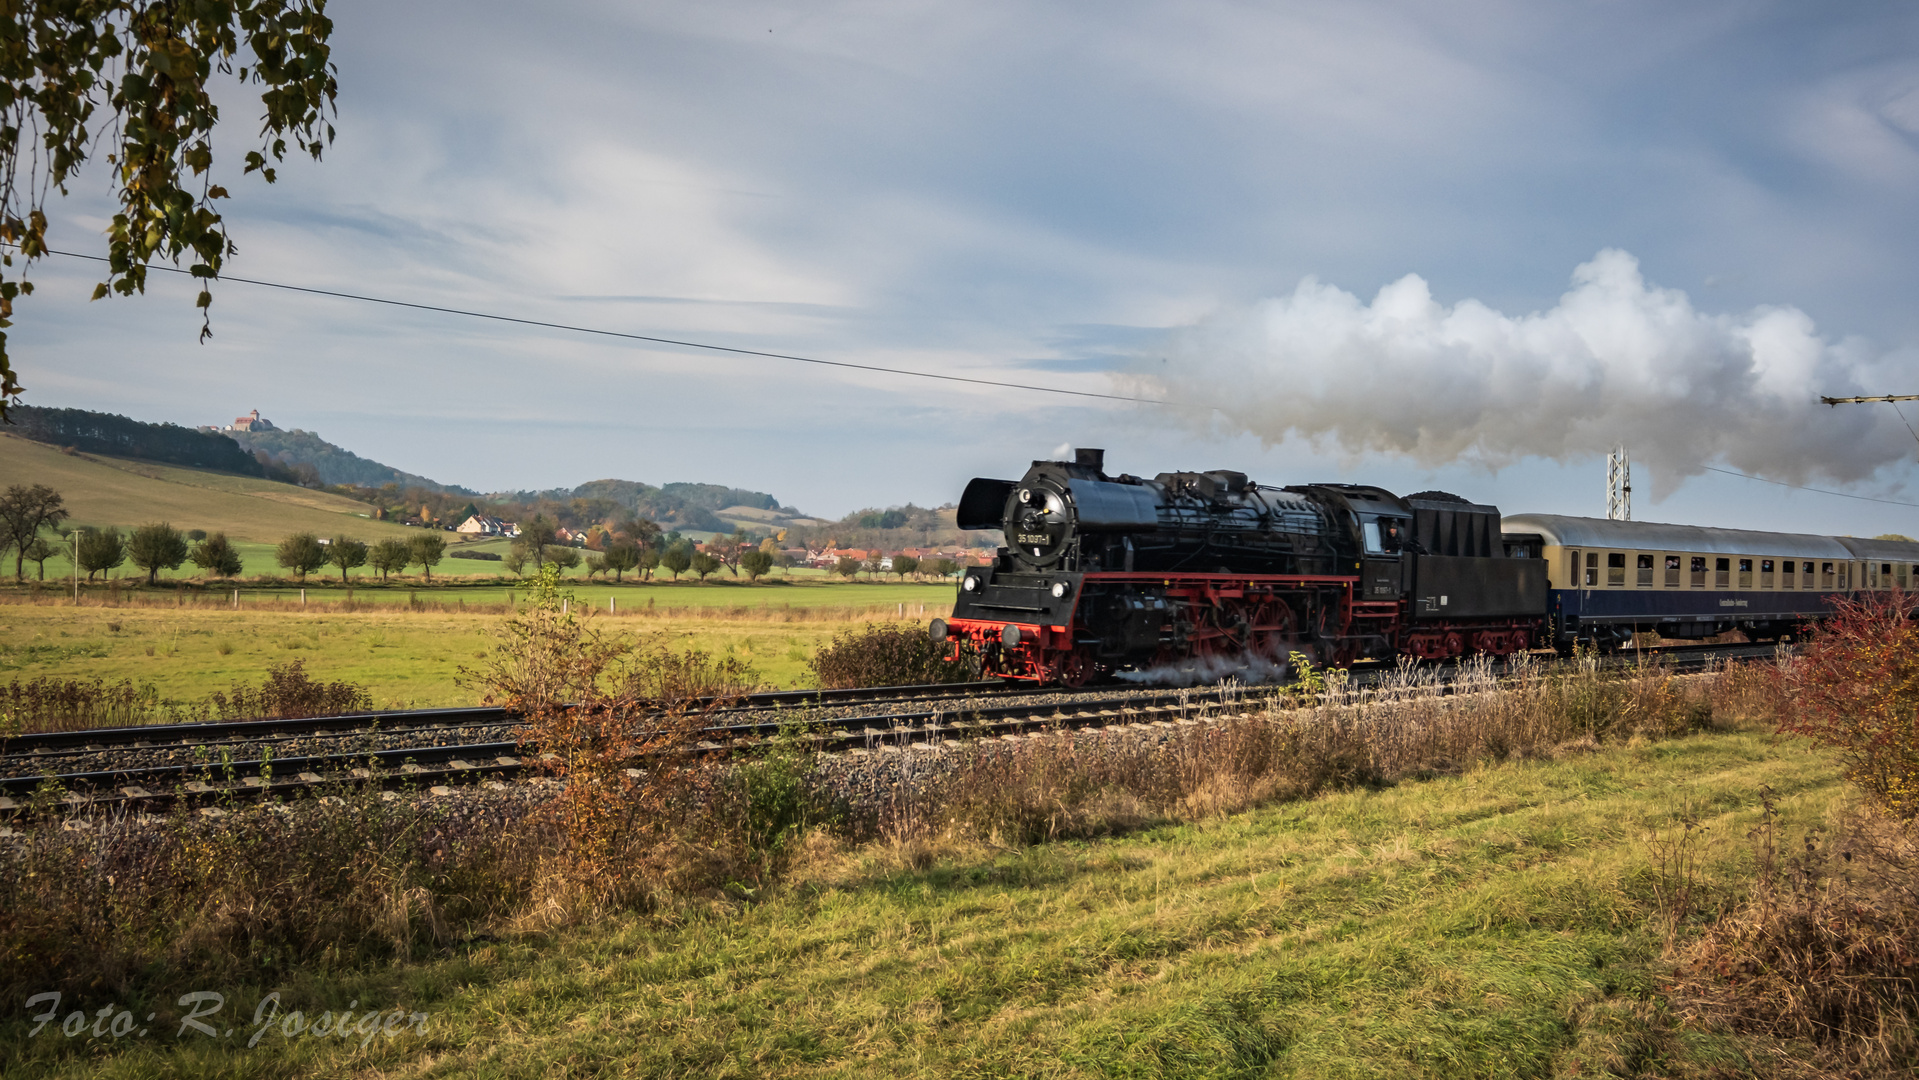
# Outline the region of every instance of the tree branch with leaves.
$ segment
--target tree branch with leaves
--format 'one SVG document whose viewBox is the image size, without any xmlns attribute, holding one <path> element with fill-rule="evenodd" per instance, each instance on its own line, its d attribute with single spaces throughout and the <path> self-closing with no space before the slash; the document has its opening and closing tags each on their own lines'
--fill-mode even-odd
<svg viewBox="0 0 1919 1080">
<path fill-rule="evenodd" d="M 33 291 L 26 271 L 48 253 L 46 204 L 50 193 L 68 194 L 68 182 L 103 142 L 118 206 L 108 231 L 107 279 L 94 288 L 93 299 L 144 292 L 148 266 L 156 256 L 186 267 L 201 284 L 202 341 L 211 335 L 209 285 L 236 249 L 214 204 L 229 193 L 213 181 L 213 132 L 220 116 L 208 83 L 216 75 L 233 75 L 244 86 L 259 88 L 262 111 L 258 148 L 245 153 L 244 170 L 274 183 L 275 167 L 291 146 L 317 160 L 335 135 L 328 120 L 338 93 L 324 0 L 0 0 L 0 245 L 0 420 L 23 391 L 6 347 L 16 299 Z"/>
</svg>

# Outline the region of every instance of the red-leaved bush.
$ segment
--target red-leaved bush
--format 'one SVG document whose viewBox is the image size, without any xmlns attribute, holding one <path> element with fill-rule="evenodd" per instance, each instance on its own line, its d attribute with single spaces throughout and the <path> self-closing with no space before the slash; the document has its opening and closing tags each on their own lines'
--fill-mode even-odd
<svg viewBox="0 0 1919 1080">
<path fill-rule="evenodd" d="M 1851 781 L 1859 785 L 1878 806 L 1901 821 L 1919 816 L 1919 627 L 1909 618 L 1915 601 L 1901 590 L 1834 601 L 1835 613 L 1814 635 L 1802 653 L 1776 668 L 1782 732 L 1805 736 L 1837 752 Z"/>
</svg>

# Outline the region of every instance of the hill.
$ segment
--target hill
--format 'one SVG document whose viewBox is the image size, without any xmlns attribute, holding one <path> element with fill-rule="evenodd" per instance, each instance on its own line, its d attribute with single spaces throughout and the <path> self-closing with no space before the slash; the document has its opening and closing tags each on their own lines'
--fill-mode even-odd
<svg viewBox="0 0 1919 1080">
<path fill-rule="evenodd" d="M 0 433 L 0 479 L 7 484 L 44 484 L 62 493 L 75 525 L 126 526 L 164 520 L 183 530 L 193 528 L 224 532 L 232 539 L 272 544 L 290 533 L 307 530 L 326 537 L 344 529 L 360 539 L 372 540 L 417 534 L 417 530 L 370 519 L 368 505 L 342 496 L 260 478 L 152 462 L 66 451 L 6 433 Z"/>
<path fill-rule="evenodd" d="M 395 484 L 402 488 L 423 488 L 430 491 L 451 492 L 469 496 L 475 493 L 466 489 L 453 487 L 367 459 L 325 440 L 315 433 L 299 429 L 275 430 L 223 433 L 249 453 L 264 453 L 290 467 L 311 466 L 320 482 L 329 486 L 347 484 L 372 488 Z"/>
<path fill-rule="evenodd" d="M 258 477 L 265 475 L 265 467 L 227 435 L 165 423 L 140 422 L 124 416 L 87 410 L 19 405 L 15 410 L 16 423 L 11 433 L 30 440 L 91 453 L 217 470 Z"/>
<path fill-rule="evenodd" d="M 667 528 L 683 531 L 729 532 L 737 525 L 777 529 L 800 517 L 798 511 L 784 507 L 770 494 L 720 485 L 681 482 L 669 483 L 659 487 L 629 480 L 605 479 L 584 483 L 573 489 L 503 493 L 489 497 L 497 501 L 528 505 L 585 500 L 653 520 Z"/>
</svg>

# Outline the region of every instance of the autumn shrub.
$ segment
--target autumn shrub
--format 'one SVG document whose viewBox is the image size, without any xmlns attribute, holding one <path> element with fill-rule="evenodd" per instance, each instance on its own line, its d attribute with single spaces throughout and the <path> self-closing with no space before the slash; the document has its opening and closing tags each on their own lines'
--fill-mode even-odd
<svg viewBox="0 0 1919 1080">
<path fill-rule="evenodd" d="M 44 676 L 24 681 L 16 679 L 0 689 L 0 735 L 155 724 L 340 715 L 370 711 L 374 705 L 370 691 L 345 679 L 329 682 L 312 679 L 304 670 L 302 658 L 271 666 L 259 686 L 236 681 L 227 692 L 216 692 L 197 702 L 163 698 L 152 684 L 134 684 L 130 679 L 110 684 L 101 679 L 60 679 Z"/>
<path fill-rule="evenodd" d="M 361 686 L 344 680 L 326 682 L 314 679 L 305 672 L 303 659 L 297 658 L 271 667 L 258 688 L 237 681 L 227 693 L 214 692 L 208 699 L 209 712 L 217 719 L 277 718 L 286 719 L 341 715 L 371 711 L 374 705 L 371 693 Z"/>
<path fill-rule="evenodd" d="M 1684 1013 L 1698 1024 L 1809 1045 L 1808 1060 L 1824 1075 L 1908 1075 L 1919 1062 L 1919 846 L 1910 828 L 1872 810 L 1844 817 L 1825 837 L 1809 831 L 1792 850 L 1775 836 L 1775 816 L 1768 796 L 1764 824 L 1753 834 L 1756 872 L 1750 901 L 1717 919 L 1677 955 L 1672 990 Z"/>
<path fill-rule="evenodd" d="M 735 853 L 713 841 L 718 831 L 711 820 L 720 774 L 707 767 L 697 745 L 711 709 L 726 694 L 751 685 L 752 669 L 737 661 L 715 661 L 702 652 L 680 652 L 621 634 L 605 634 L 560 587 L 558 567 L 543 567 L 528 606 L 507 616 L 492 654 L 479 669 L 462 669 L 462 680 L 483 690 L 487 702 L 501 705 L 520 718 L 519 740 L 544 771 L 565 782 L 561 791 L 541 810 L 564 841 L 547 856 L 557 890 L 548 906 L 551 917 L 561 920 L 598 909 L 647 903 L 654 895 L 687 890 L 728 872 Z"/>
<path fill-rule="evenodd" d="M 1816 631 L 1800 653 L 1778 666 L 1773 684 L 1782 732 L 1804 736 L 1836 753 L 1849 780 L 1858 785 L 1879 809 L 1902 821 L 1919 817 L 1919 630 L 1909 617 L 1914 601 L 1901 590 L 1834 600 L 1834 616 Z"/>
<path fill-rule="evenodd" d="M 858 629 L 841 630 L 807 662 L 820 687 L 828 689 L 955 683 L 977 678 L 978 665 L 970 655 L 951 660 L 946 658 L 947 645 L 933 642 L 923 627 L 895 624 L 867 624 Z"/>
</svg>

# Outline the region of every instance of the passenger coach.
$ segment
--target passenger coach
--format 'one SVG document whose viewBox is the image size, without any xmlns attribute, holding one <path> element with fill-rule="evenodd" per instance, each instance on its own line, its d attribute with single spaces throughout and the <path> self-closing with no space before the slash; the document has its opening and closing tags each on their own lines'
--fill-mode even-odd
<svg viewBox="0 0 1919 1080">
<path fill-rule="evenodd" d="M 1561 650 L 1581 642 L 1609 648 L 1626 644 L 1636 631 L 1652 631 L 1669 638 L 1698 639 L 1737 629 L 1758 641 L 1788 636 L 1805 621 L 1829 615 L 1833 595 L 1919 585 L 1919 543 L 1737 530 L 1563 516 L 1523 514 L 1502 518 L 1501 528 L 1508 555 L 1544 559 L 1547 568 L 1550 635 Z"/>
</svg>

